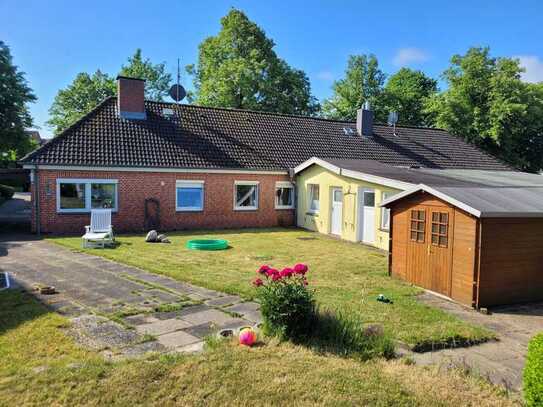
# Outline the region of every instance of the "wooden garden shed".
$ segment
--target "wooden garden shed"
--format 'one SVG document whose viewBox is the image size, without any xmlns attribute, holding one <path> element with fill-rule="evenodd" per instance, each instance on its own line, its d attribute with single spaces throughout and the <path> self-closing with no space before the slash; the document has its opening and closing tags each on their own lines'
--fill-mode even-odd
<svg viewBox="0 0 543 407">
<path fill-rule="evenodd" d="M 391 212 L 390 233 L 389 274 L 450 298 L 458 302 L 478 308 L 499 305 L 543 300 L 543 176 L 511 172 L 511 178 L 501 182 L 495 181 L 474 183 L 468 186 L 435 186 L 421 185 L 401 193 L 383 202 L 382 206 L 389 208 Z"/>
</svg>

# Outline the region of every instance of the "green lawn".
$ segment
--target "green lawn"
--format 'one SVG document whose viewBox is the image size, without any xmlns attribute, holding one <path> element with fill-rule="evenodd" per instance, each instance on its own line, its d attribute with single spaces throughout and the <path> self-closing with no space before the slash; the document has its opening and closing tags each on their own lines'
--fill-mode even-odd
<svg viewBox="0 0 543 407">
<path fill-rule="evenodd" d="M 504 392 L 477 379 L 457 371 L 439 372 L 437 368 L 422 368 L 399 361 L 374 360 L 366 362 L 330 355 L 317 354 L 306 348 L 286 343 L 268 343 L 252 348 L 246 348 L 227 343 L 213 347 L 202 354 L 189 356 L 164 356 L 152 355 L 142 359 L 114 362 L 105 361 L 99 354 L 78 348 L 65 332 L 69 322 L 57 314 L 49 312 L 30 295 L 12 291 L 1 291 L 0 298 L 0 406 L 37 405 L 119 405 L 123 406 L 146 405 L 301 405 L 458 406 L 509 406 L 515 404 Z"/>
<path fill-rule="evenodd" d="M 417 301 L 416 297 L 420 290 L 398 280 L 389 277 L 387 273 L 387 255 L 383 252 L 360 245 L 334 239 L 326 236 L 297 229 L 285 229 L 277 228 L 228 231 L 170 233 L 171 244 L 145 244 L 143 235 L 118 236 L 119 246 L 113 249 L 90 249 L 84 250 L 90 253 L 198 285 L 251 298 L 255 292 L 250 282 L 256 276 L 255 271 L 262 263 L 281 268 L 300 262 L 308 264 L 311 270 L 308 276 L 310 285 L 315 288 L 318 302 L 325 307 L 359 315 L 366 323 L 381 323 L 390 335 L 413 346 L 424 347 L 454 342 L 479 341 L 487 339 L 493 335 L 482 328 L 468 324 L 440 310 L 426 306 Z M 185 249 L 185 243 L 192 238 L 209 238 L 228 238 L 231 249 L 213 252 L 195 251 Z M 74 249 L 81 250 L 81 239 L 77 237 L 49 238 L 53 242 Z M 381 293 L 392 299 L 394 304 L 385 304 L 374 300 Z"/>
</svg>

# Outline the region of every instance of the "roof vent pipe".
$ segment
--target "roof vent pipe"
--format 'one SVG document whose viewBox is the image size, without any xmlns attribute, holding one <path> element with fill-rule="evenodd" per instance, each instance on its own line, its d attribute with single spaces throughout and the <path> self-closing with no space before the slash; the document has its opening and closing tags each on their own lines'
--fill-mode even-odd
<svg viewBox="0 0 543 407">
<path fill-rule="evenodd" d="M 371 109 L 369 101 L 365 101 L 364 106 L 357 111 L 357 115 L 356 126 L 358 134 L 362 136 L 372 136 L 373 128 L 373 112 Z"/>
</svg>

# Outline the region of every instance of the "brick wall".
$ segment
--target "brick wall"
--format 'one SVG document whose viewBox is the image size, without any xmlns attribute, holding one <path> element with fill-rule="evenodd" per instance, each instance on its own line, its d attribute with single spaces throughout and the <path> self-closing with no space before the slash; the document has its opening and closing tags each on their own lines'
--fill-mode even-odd
<svg viewBox="0 0 543 407">
<path fill-rule="evenodd" d="M 83 234 L 85 225 L 89 225 L 90 213 L 77 214 L 71 213 L 57 213 L 56 204 L 56 178 L 79 178 L 114 179 L 118 180 L 118 211 L 111 216 L 114 230 L 118 232 L 137 231 L 144 231 L 145 217 L 145 198 L 156 198 L 160 203 L 161 231 L 191 229 L 287 226 L 294 225 L 294 210 L 275 210 L 275 181 L 289 181 L 287 175 L 236 174 L 121 172 L 111 172 L 39 170 L 40 214 L 41 232 L 57 234 Z M 176 180 L 204 180 L 204 210 L 200 212 L 176 212 L 175 206 Z M 235 211 L 233 207 L 234 183 L 236 181 L 259 181 L 259 210 L 249 211 Z M 33 230 L 37 229 L 33 212 L 32 220 Z"/>
</svg>

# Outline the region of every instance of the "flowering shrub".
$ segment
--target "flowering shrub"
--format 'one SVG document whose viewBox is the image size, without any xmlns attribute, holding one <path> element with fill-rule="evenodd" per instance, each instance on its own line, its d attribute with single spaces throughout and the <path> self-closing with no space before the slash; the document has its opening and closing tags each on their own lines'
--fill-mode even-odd
<svg viewBox="0 0 543 407">
<path fill-rule="evenodd" d="M 264 330 L 269 334 L 280 336 L 281 338 L 297 340 L 306 337 L 310 334 L 315 305 L 313 293 L 308 287 L 306 275 L 308 268 L 305 264 L 297 264 L 292 268 L 285 268 L 280 271 L 266 265 L 261 266 L 257 272 L 260 276 L 253 281 L 253 285 L 257 287 L 264 324 Z"/>
</svg>

